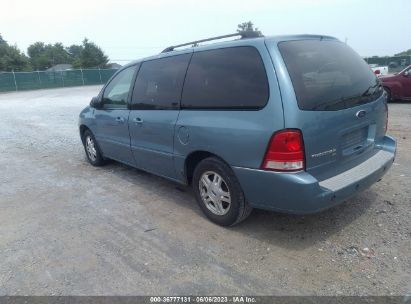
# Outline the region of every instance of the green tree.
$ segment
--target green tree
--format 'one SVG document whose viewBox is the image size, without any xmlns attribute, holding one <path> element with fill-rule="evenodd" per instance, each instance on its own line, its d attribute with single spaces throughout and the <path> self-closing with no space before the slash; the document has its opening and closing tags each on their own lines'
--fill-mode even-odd
<svg viewBox="0 0 411 304">
<path fill-rule="evenodd" d="M 28 47 L 28 54 L 30 58 L 30 61 L 35 70 L 44 70 L 53 66 L 57 64 L 68 63 L 73 63 L 73 58 L 66 50 L 62 43 L 55 43 L 54 45 L 50 44 L 45 44 L 42 42 L 36 42 Z"/>
<path fill-rule="evenodd" d="M 406 50 L 408 51 L 404 51 L 400 53 L 394 55 L 397 56 L 411 56 L 411 49 Z"/>
<path fill-rule="evenodd" d="M 53 60 L 53 64 L 66 63 L 71 63 L 72 59 L 70 55 L 66 50 L 62 43 L 55 43 L 54 45 L 50 45 L 46 48 Z"/>
<path fill-rule="evenodd" d="M 81 45 L 71 45 L 71 46 L 66 48 L 66 50 L 70 55 L 72 59 L 72 63 L 74 67 L 82 67 L 80 57 L 83 50 L 83 46 Z"/>
<path fill-rule="evenodd" d="M 237 32 L 255 32 L 259 35 L 262 35 L 262 33 L 258 28 L 254 28 L 254 24 L 250 21 L 246 22 L 244 22 L 240 24 L 238 24 L 237 28 Z"/>
<path fill-rule="evenodd" d="M 106 68 L 108 63 L 108 57 L 104 53 L 101 48 L 94 43 L 85 38 L 83 41 L 79 57 L 74 59 L 74 66 L 78 68 Z M 70 50 L 74 53 L 78 52 L 80 48 L 74 48 L 71 46 L 72 50 Z"/>
<path fill-rule="evenodd" d="M 0 44 L 7 43 L 3 38 L 0 33 Z"/>
<path fill-rule="evenodd" d="M 66 48 L 66 50 L 74 60 L 80 58 L 81 52 L 83 49 L 82 45 L 71 45 L 71 46 Z"/>
<path fill-rule="evenodd" d="M 45 52 L 45 44 L 42 42 L 35 42 L 35 43 L 29 46 L 27 50 L 27 52 L 29 56 L 31 64 L 35 70 L 43 70 L 49 67 L 50 63 Z"/>
<path fill-rule="evenodd" d="M 18 49 L 17 46 L 11 46 L 5 41 L 0 34 L 0 71 L 27 71 L 32 70 L 27 56 Z"/>
</svg>

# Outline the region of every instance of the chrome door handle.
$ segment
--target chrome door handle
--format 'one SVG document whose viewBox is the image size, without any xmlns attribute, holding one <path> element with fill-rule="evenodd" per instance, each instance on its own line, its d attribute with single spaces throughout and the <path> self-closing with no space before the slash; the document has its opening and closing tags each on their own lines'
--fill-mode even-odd
<svg viewBox="0 0 411 304">
<path fill-rule="evenodd" d="M 134 118 L 135 119 L 133 121 L 137 124 L 142 124 L 143 123 L 143 119 L 139 118 Z"/>
</svg>

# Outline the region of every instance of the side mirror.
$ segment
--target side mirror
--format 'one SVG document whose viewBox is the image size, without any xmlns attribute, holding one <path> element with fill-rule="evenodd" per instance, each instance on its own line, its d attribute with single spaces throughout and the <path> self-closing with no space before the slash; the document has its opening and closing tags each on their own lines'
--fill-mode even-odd
<svg viewBox="0 0 411 304">
<path fill-rule="evenodd" d="M 92 98 L 90 104 L 91 107 L 96 108 L 100 108 L 102 103 L 101 99 L 97 96 L 96 96 Z"/>
</svg>

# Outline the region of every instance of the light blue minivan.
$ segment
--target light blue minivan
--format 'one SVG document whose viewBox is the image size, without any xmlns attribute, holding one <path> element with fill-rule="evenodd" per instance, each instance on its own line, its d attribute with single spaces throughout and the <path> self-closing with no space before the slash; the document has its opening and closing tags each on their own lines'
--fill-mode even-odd
<svg viewBox="0 0 411 304">
<path fill-rule="evenodd" d="M 386 96 L 378 80 L 363 59 L 344 43 L 332 37 L 312 35 L 263 37 L 253 32 L 243 32 L 188 43 L 167 48 L 160 54 L 133 62 L 119 70 L 80 114 L 79 127 L 87 158 L 92 165 L 100 166 L 109 158 L 186 185 L 192 185 L 197 201 L 207 217 L 215 223 L 226 226 L 234 225 L 247 217 L 253 208 L 300 214 L 313 213 L 332 207 L 365 189 L 380 179 L 393 163 L 396 151 L 396 141 L 386 135 L 388 114 Z M 240 39 L 215 43 L 201 44 L 208 41 L 236 36 Z"/>
</svg>

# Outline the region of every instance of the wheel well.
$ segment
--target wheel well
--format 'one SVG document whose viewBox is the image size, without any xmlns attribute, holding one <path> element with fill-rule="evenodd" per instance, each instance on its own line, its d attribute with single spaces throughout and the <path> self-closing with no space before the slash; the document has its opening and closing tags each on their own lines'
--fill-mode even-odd
<svg viewBox="0 0 411 304">
<path fill-rule="evenodd" d="M 203 151 L 197 151 L 192 153 L 186 158 L 185 165 L 185 171 L 186 177 L 188 184 L 191 184 L 193 176 L 194 171 L 196 167 L 203 159 L 214 156 L 215 157 L 220 158 L 217 156 L 209 152 Z"/>
<path fill-rule="evenodd" d="M 383 86 L 385 93 L 387 96 L 387 102 L 389 102 L 393 100 L 392 91 L 390 87 L 384 86 Z"/>
<path fill-rule="evenodd" d="M 90 130 L 89 129 L 87 126 L 83 125 L 81 125 L 80 128 L 80 135 L 82 142 L 83 140 L 83 136 L 86 130 Z"/>
</svg>

